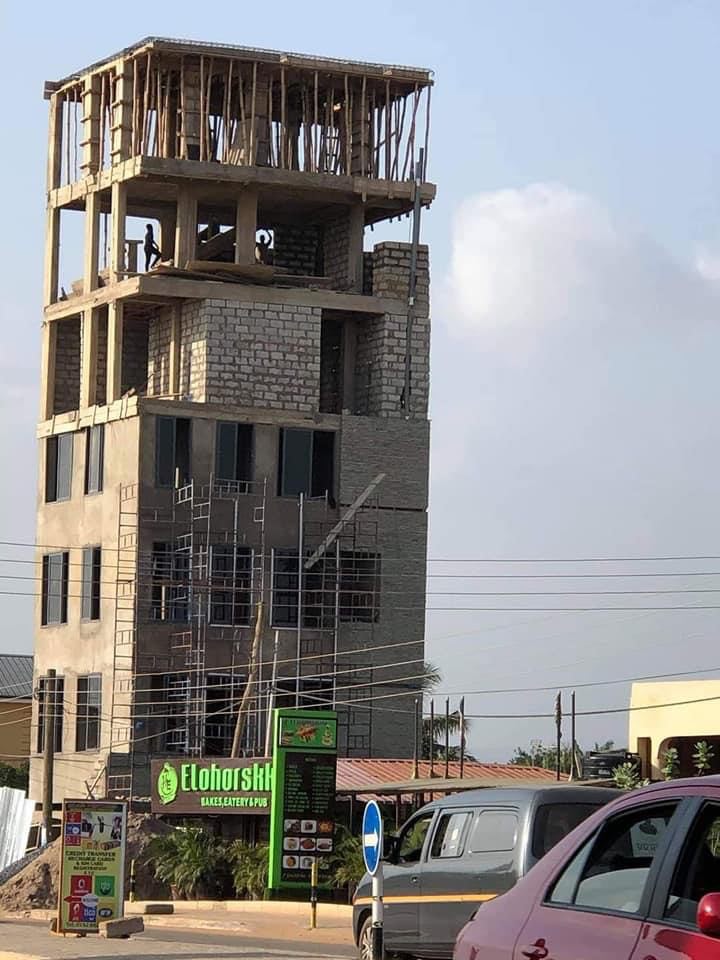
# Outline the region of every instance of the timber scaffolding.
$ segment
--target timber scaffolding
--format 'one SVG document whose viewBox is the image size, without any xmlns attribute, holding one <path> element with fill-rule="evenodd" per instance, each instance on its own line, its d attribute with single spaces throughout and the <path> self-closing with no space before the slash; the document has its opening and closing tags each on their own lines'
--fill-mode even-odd
<svg viewBox="0 0 720 960">
<path fill-rule="evenodd" d="M 399 182 L 409 179 L 417 149 L 429 149 L 431 72 L 423 69 L 320 58 L 234 46 L 149 38 L 58 82 L 45 82 L 45 97 L 51 101 L 52 128 L 49 189 L 66 187 L 138 157 L 202 162 Z"/>
<path fill-rule="evenodd" d="M 355 618 L 370 624 L 370 648 L 380 605 L 381 578 L 378 530 L 377 478 L 340 516 L 324 496 L 324 521 L 304 519 L 302 496 L 299 501 L 297 549 L 266 550 L 267 481 L 225 481 L 211 477 L 204 484 L 192 478 L 169 491 L 171 501 L 165 508 L 139 508 L 137 484 L 120 487 L 110 759 L 105 773 L 108 796 L 138 800 L 138 783 L 146 784 L 152 755 L 233 756 L 234 731 L 242 729 L 238 755 L 261 756 L 269 754 L 271 710 L 278 706 L 325 707 L 337 710 L 340 736 L 348 745 L 348 755 L 366 756 L 371 738 L 372 663 L 338 647 L 340 623 Z M 167 622 L 167 635 L 148 644 L 143 635 L 144 625 Z M 287 623 L 284 629 L 264 626 L 271 610 Z M 256 672 L 240 728 L 243 696 L 254 668 Z M 286 654 L 278 659 L 278 635 Z M 260 636 L 259 649 L 253 650 L 253 634 Z"/>
</svg>

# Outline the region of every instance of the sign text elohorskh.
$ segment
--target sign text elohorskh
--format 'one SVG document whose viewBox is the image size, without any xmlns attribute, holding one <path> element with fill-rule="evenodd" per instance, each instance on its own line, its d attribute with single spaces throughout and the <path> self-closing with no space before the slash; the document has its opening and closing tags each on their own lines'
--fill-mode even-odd
<svg viewBox="0 0 720 960">
<path fill-rule="evenodd" d="M 187 758 L 170 758 L 152 761 L 152 811 L 156 813 L 173 814 L 221 813 L 236 814 L 270 814 L 272 786 L 272 761 L 265 759 L 245 759 L 191 760 Z"/>
</svg>

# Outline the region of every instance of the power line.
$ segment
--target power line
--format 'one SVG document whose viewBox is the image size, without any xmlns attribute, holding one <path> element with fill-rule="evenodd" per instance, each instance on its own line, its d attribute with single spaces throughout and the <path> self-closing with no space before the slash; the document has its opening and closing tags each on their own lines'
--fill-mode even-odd
<svg viewBox="0 0 720 960">
<path fill-rule="evenodd" d="M 440 563 L 472 563 L 476 564 L 491 563 L 495 564 L 516 563 L 586 563 L 625 562 L 629 563 L 648 562 L 691 562 L 720 560 L 720 555 L 700 554 L 702 555 L 631 556 L 560 557 L 521 557 L 517 558 L 497 557 L 473 558 L 462 557 L 454 558 L 417 558 L 417 562 Z M 70 545 L 42 544 L 14 541 L 0 541 L 0 546 L 61 550 L 76 549 L 84 549 L 86 544 Z M 114 552 L 124 552 L 128 548 L 107 546 L 102 549 Z M 404 557 L 386 557 L 390 559 L 405 562 L 412 562 L 412 558 Z"/>
</svg>

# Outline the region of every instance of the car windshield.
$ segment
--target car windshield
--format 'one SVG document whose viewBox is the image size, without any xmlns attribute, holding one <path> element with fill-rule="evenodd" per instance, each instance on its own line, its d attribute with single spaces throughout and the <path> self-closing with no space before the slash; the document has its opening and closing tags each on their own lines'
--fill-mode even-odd
<svg viewBox="0 0 720 960">
<path fill-rule="evenodd" d="M 538 807 L 535 819 L 532 842 L 532 854 L 535 859 L 540 859 L 572 830 L 603 805 L 599 803 L 571 803 L 565 802 L 544 804 Z"/>
</svg>

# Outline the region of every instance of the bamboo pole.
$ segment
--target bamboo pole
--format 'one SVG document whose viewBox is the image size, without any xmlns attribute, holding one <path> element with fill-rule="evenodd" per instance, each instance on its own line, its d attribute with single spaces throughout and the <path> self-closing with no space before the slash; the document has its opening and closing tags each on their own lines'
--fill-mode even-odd
<svg viewBox="0 0 720 960">
<path fill-rule="evenodd" d="M 205 101 L 205 82 L 204 57 L 202 54 L 200 57 L 200 127 L 199 133 L 200 137 L 200 161 L 206 160 L 205 149 L 206 143 L 204 107 Z"/>
<path fill-rule="evenodd" d="M 318 71 L 314 71 L 314 112 L 312 136 L 313 171 L 317 173 L 319 157 L 318 155 L 319 139 L 318 133 L 319 113 L 319 108 Z"/>
<path fill-rule="evenodd" d="M 146 156 L 148 135 L 149 107 L 151 66 L 152 58 L 151 52 L 148 52 L 146 67 L 143 104 L 142 131 L 142 142 L 141 153 Z"/>
<path fill-rule="evenodd" d="M 431 88 L 429 85 L 427 88 L 426 115 L 425 135 L 424 148 L 424 160 L 423 169 L 421 172 L 422 180 L 425 182 L 428 158 L 428 151 L 430 127 L 430 106 Z"/>
<path fill-rule="evenodd" d="M 104 148 L 105 126 L 105 107 L 106 85 L 106 74 L 100 74 L 100 93 L 99 102 L 98 135 L 99 139 L 98 146 L 98 171 L 104 169 L 104 161 L 105 153 Z M 92 138 L 92 121 L 90 127 L 90 135 Z"/>
<path fill-rule="evenodd" d="M 402 174 L 402 180 L 406 179 L 411 155 L 414 159 L 415 151 L 415 140 L 417 116 L 418 108 L 420 103 L 421 93 L 416 84 L 413 96 L 414 98 L 412 118 L 408 141 L 406 149 L 405 157 Z"/>
<path fill-rule="evenodd" d="M 351 150 L 352 130 L 350 104 L 350 94 L 347 74 L 344 78 L 345 108 L 345 174 L 350 176 L 351 164 Z"/>
<path fill-rule="evenodd" d="M 180 129 L 179 133 L 180 139 L 180 149 L 177 151 L 180 158 L 187 159 L 187 136 L 186 113 L 185 76 L 185 59 L 183 54 L 180 61 Z"/>
<path fill-rule="evenodd" d="M 288 154 L 289 150 L 289 139 L 287 135 L 287 106 L 286 99 L 287 95 L 286 82 L 286 74 L 284 66 L 281 69 L 281 106 L 280 153 L 280 167 L 284 169 L 290 166 Z"/>
<path fill-rule="evenodd" d="M 212 85 L 214 64 L 214 57 L 209 58 L 208 76 L 206 88 L 206 97 L 207 101 L 205 110 L 206 120 L 206 160 L 213 160 L 216 148 L 216 144 L 212 143 L 212 152 L 210 149 L 210 145 L 208 141 L 208 133 L 210 126 Z"/>
<path fill-rule="evenodd" d="M 155 129 L 154 156 L 161 156 L 162 146 L 162 138 L 164 130 L 163 125 L 163 118 L 161 118 L 162 88 L 162 70 L 158 62 L 156 87 L 155 120 Z"/>
<path fill-rule="evenodd" d="M 366 85 L 367 78 L 364 73 L 362 81 L 360 118 L 361 116 L 361 176 L 366 176 L 365 164 L 366 158 L 365 154 L 366 148 Z"/>
<path fill-rule="evenodd" d="M 255 165 L 257 147 L 255 133 L 256 99 L 257 77 L 257 62 L 253 62 L 253 69 L 252 91 L 251 114 L 250 141 L 250 164 Z"/>
<path fill-rule="evenodd" d="M 222 159 L 225 164 L 229 161 L 230 139 L 231 113 L 232 78 L 233 68 L 233 62 L 231 59 L 228 64 L 228 71 L 226 84 L 225 99 L 225 111 L 223 125 L 223 148 Z"/>
<path fill-rule="evenodd" d="M 132 117 L 132 156 L 138 155 L 138 147 L 139 133 L 138 129 L 139 121 L 138 115 L 139 111 L 138 86 L 138 60 L 136 56 L 133 59 L 133 94 Z"/>
<path fill-rule="evenodd" d="M 391 170 L 391 114 L 390 91 L 390 82 L 386 81 L 385 118 L 385 179 L 389 181 Z"/>
<path fill-rule="evenodd" d="M 242 75 L 242 66 L 240 66 L 238 79 L 239 89 L 240 111 L 241 123 L 243 156 L 246 164 L 251 164 L 250 147 L 249 141 L 252 133 L 247 129 L 244 84 L 244 79 Z"/>
</svg>

